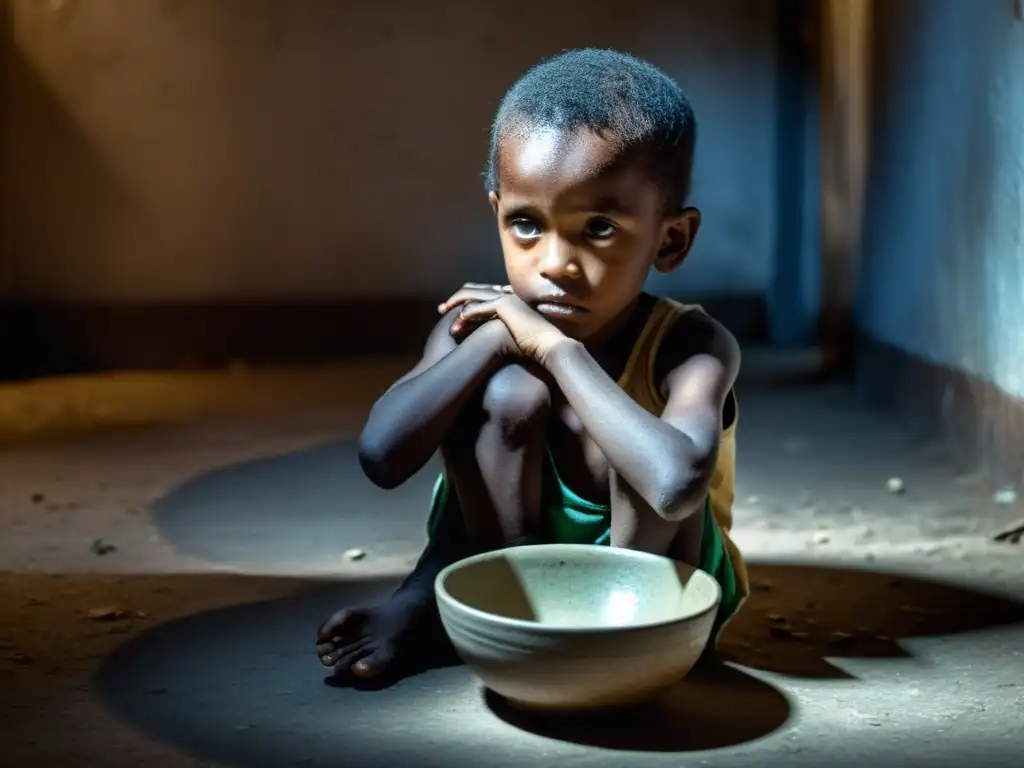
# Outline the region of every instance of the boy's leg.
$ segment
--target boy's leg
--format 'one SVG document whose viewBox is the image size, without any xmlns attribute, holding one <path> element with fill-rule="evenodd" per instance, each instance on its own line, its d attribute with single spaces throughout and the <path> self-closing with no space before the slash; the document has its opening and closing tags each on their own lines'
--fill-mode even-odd
<svg viewBox="0 0 1024 768">
<path fill-rule="evenodd" d="M 438 620 L 433 580 L 444 567 L 471 553 L 497 548 L 524 536 L 536 535 L 540 519 L 540 492 L 550 396 L 546 385 L 519 365 L 505 366 L 489 381 L 476 405 L 466 410 L 441 448 L 445 479 L 452 502 L 446 506 L 415 569 L 387 602 L 375 607 L 344 608 L 333 615 L 318 631 L 317 654 L 324 665 L 368 677 L 387 672 L 400 673 L 427 664 L 448 645 Z"/>
<path fill-rule="evenodd" d="M 614 475 L 611 483 L 616 513 L 612 518 L 610 545 L 644 551 L 669 557 L 695 567 L 701 568 L 701 548 L 705 525 L 703 508 L 696 510 L 681 521 L 673 522 L 664 520 L 632 489 Z"/>
<path fill-rule="evenodd" d="M 618 499 L 625 502 L 617 506 L 618 515 L 613 518 L 610 544 L 659 554 L 703 570 L 717 580 L 723 592 L 718 614 L 706 649 L 705 658 L 714 652 L 719 632 L 724 624 L 735 612 L 743 600 L 737 583 L 733 566 L 717 528 L 708 500 L 680 522 L 671 522 L 663 520 L 630 489 L 622 485 L 621 492 L 615 488 L 620 484 L 613 482 L 613 491 L 622 494 Z"/>
<path fill-rule="evenodd" d="M 542 472 L 551 399 L 547 385 L 520 365 L 512 364 L 500 370 L 485 387 L 478 414 L 479 424 L 470 425 L 467 433 L 449 441 L 442 451 L 447 482 L 457 496 L 470 546 L 476 552 L 489 551 L 538 536 L 540 532 Z"/>
</svg>

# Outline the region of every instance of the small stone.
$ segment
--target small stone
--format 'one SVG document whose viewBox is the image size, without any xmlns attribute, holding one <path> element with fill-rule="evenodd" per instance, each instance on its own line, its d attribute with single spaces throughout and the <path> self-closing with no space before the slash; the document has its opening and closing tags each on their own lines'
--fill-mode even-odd
<svg viewBox="0 0 1024 768">
<path fill-rule="evenodd" d="M 791 631 L 790 635 L 793 639 L 804 640 L 808 639 L 810 637 L 809 633 L 801 631 Z"/>
<path fill-rule="evenodd" d="M 999 490 L 994 493 L 992 498 L 994 503 L 1007 506 L 1015 504 L 1017 499 L 1017 495 L 1015 489 L 1011 487 L 1007 487 Z"/>
<path fill-rule="evenodd" d="M 16 653 L 12 656 L 14 663 L 20 666 L 27 666 L 32 664 L 35 662 L 35 658 L 27 654 L 21 653 Z"/>
<path fill-rule="evenodd" d="M 104 541 L 105 540 L 97 538 L 93 541 L 90 547 L 92 553 L 98 556 L 104 556 L 117 551 L 117 547 Z"/>
<path fill-rule="evenodd" d="M 793 636 L 793 632 L 788 626 L 780 625 L 774 625 L 770 627 L 771 636 L 781 639 L 789 639 Z"/>
<path fill-rule="evenodd" d="M 123 619 L 129 616 L 127 611 L 118 607 L 112 606 L 105 606 L 88 610 L 87 615 L 88 619 L 96 621 L 111 621 Z"/>
<path fill-rule="evenodd" d="M 814 534 L 813 539 L 814 544 L 819 545 L 827 544 L 830 540 L 830 536 L 829 532 L 825 531 L 819 531 Z"/>
<path fill-rule="evenodd" d="M 135 617 L 139 619 L 145 619 L 149 618 L 149 614 L 147 612 L 143 611 L 136 611 L 135 613 Z"/>
<path fill-rule="evenodd" d="M 344 557 L 351 562 L 356 562 L 362 560 L 366 557 L 366 553 L 364 550 L 357 548 L 353 548 L 348 550 L 344 553 Z"/>
<path fill-rule="evenodd" d="M 766 618 L 769 622 L 778 624 L 779 623 L 784 623 L 787 621 L 786 617 L 780 614 L 774 613 L 766 613 Z"/>
<path fill-rule="evenodd" d="M 889 492 L 893 494 L 902 494 L 905 490 L 905 485 L 903 479 L 899 477 L 890 477 L 886 483 L 886 487 Z"/>
<path fill-rule="evenodd" d="M 37 504 L 41 504 L 45 499 L 44 494 L 38 492 L 31 495 L 31 499 L 32 503 Z"/>
</svg>

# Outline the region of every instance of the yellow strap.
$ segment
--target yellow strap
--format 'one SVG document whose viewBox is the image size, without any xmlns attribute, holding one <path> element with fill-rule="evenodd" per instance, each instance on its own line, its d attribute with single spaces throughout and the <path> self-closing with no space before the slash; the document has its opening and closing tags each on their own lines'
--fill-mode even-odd
<svg viewBox="0 0 1024 768">
<path fill-rule="evenodd" d="M 630 355 L 619 379 L 620 386 L 625 386 L 631 379 L 642 355 L 649 351 L 647 341 L 653 331 L 659 328 L 664 315 L 668 308 L 664 300 L 659 299 L 651 311 L 643 328 L 634 345 Z"/>
</svg>

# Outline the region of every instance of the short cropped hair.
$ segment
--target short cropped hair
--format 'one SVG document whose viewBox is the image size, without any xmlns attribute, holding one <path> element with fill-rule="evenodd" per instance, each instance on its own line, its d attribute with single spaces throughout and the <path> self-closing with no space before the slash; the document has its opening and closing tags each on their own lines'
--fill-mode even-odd
<svg viewBox="0 0 1024 768">
<path fill-rule="evenodd" d="M 662 192 L 667 210 L 682 210 L 690 191 L 696 131 L 696 122 L 690 103 L 678 84 L 660 69 L 631 55 L 611 50 L 589 48 L 569 51 L 543 61 L 532 68 L 507 91 L 498 109 L 492 126 L 486 176 L 487 191 L 499 191 L 498 155 L 500 142 L 510 134 L 545 128 L 569 133 L 582 129 L 590 130 L 616 142 L 621 153 L 634 152 L 647 163 L 652 177 Z"/>
</svg>

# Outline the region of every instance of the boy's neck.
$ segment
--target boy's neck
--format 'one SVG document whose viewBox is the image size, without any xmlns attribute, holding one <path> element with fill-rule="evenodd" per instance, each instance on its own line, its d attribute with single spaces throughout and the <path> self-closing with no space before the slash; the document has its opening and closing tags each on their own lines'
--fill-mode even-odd
<svg viewBox="0 0 1024 768">
<path fill-rule="evenodd" d="M 610 377 L 617 379 L 621 376 L 637 338 L 646 323 L 650 309 L 653 305 L 652 297 L 644 291 L 614 319 L 610 322 L 594 337 L 584 342 L 584 347 Z"/>
</svg>

